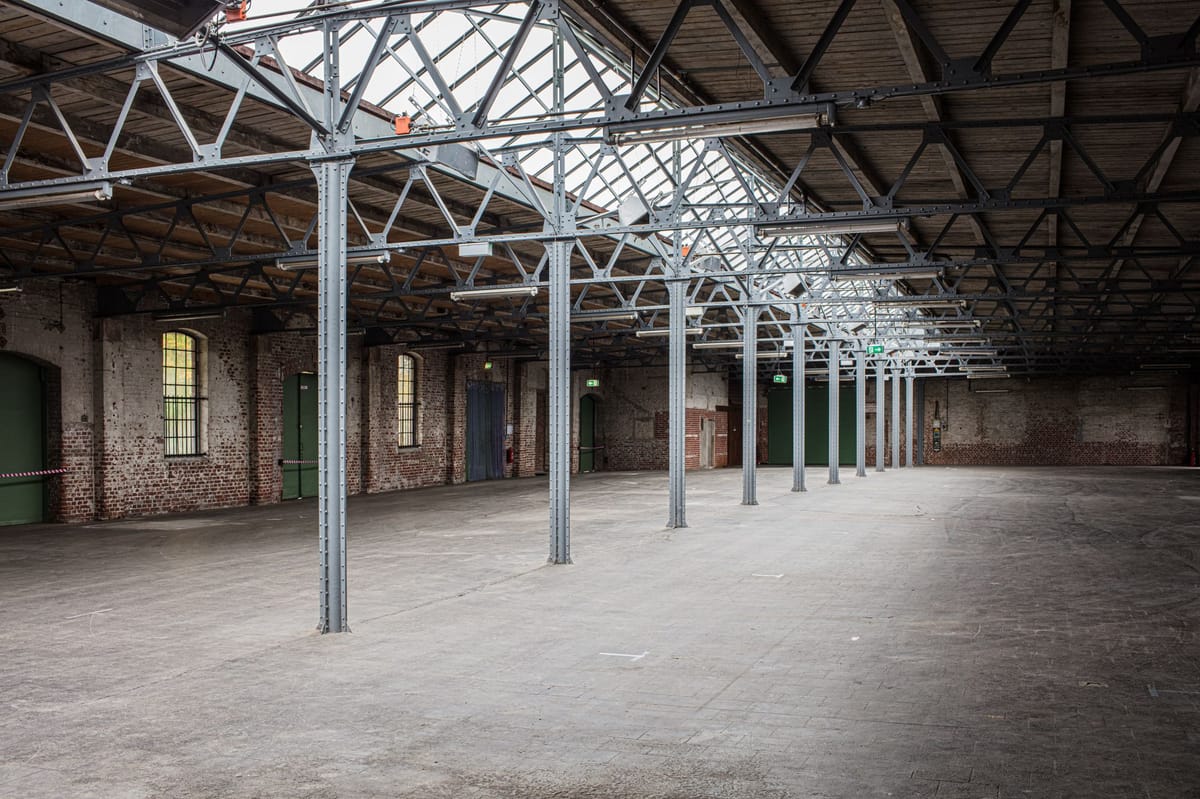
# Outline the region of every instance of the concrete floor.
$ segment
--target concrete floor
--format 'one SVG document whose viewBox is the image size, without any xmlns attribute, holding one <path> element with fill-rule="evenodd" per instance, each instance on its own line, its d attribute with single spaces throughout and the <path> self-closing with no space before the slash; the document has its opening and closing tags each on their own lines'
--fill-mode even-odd
<svg viewBox="0 0 1200 799">
<path fill-rule="evenodd" d="M 0 796 L 25 797 L 705 797 L 1200 797 L 1200 574 L 1200 472 L 1182 470 L 925 468 L 825 484 L 822 470 L 810 470 L 810 492 L 791 494 L 789 469 L 762 470 L 758 507 L 740 507 L 740 474 L 732 470 L 689 474 L 689 529 L 666 530 L 665 474 L 590 475 L 573 482 L 574 566 L 546 566 L 545 482 L 514 481 L 357 498 L 350 502 L 350 635 L 315 635 L 317 560 L 313 502 L 68 528 L 49 526 L 0 530 L 0 687 Z"/>
</svg>

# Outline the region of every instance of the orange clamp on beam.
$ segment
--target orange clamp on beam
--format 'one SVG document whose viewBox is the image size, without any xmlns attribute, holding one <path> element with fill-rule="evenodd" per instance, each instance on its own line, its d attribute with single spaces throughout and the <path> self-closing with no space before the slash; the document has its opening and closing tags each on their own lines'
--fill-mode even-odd
<svg viewBox="0 0 1200 799">
<path fill-rule="evenodd" d="M 411 117 L 407 115 L 402 115 L 394 117 L 394 124 L 395 134 L 399 136 L 411 134 Z"/>
</svg>

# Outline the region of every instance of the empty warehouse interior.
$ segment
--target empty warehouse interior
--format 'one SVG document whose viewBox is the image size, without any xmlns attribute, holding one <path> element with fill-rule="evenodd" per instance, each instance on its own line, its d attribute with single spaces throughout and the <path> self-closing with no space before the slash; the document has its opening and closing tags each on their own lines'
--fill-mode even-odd
<svg viewBox="0 0 1200 799">
<path fill-rule="evenodd" d="M 1200 471 L 1200 8 L 1194 0 L 401 0 L 211 2 L 4 0 L 0 15 L 0 593 L 9 615 L 0 662 L 0 795 L 43 797 L 1184 797 L 1200 795 Z"/>
</svg>

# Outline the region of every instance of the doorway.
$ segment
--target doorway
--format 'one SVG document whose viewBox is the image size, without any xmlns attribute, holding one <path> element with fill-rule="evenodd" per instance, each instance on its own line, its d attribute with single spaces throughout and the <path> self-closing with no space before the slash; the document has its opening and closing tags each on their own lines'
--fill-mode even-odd
<svg viewBox="0 0 1200 799">
<path fill-rule="evenodd" d="M 481 381 L 468 382 L 467 403 L 467 481 L 474 481 L 504 478 L 505 402 L 505 393 L 503 384 Z"/>
<path fill-rule="evenodd" d="M 318 455 L 318 381 L 317 374 L 306 372 L 288 376 L 284 381 L 283 396 L 283 493 L 283 499 L 294 499 L 317 496 L 319 489 L 317 461 Z"/>
<path fill-rule="evenodd" d="M 596 454 L 597 450 L 596 423 L 598 404 L 598 399 L 593 394 L 588 394 L 581 397 L 579 421 L 580 472 L 595 472 L 597 461 Z"/>
<path fill-rule="evenodd" d="M 45 469 L 46 458 L 45 375 L 43 369 L 31 360 L 0 352 L 0 415 L 0 474 L 28 473 Z M 26 524 L 45 521 L 47 517 L 46 476 L 0 478 L 0 525 Z"/>
<path fill-rule="evenodd" d="M 702 419 L 700 433 L 700 467 L 708 469 L 714 466 L 716 435 L 716 421 L 713 419 Z"/>
</svg>

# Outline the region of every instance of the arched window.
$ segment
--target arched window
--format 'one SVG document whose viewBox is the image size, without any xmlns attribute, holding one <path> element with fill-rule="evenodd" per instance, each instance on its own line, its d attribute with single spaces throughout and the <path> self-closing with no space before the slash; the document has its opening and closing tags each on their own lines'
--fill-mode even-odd
<svg viewBox="0 0 1200 799">
<path fill-rule="evenodd" d="M 199 338 L 184 332 L 173 331 L 162 334 L 162 369 L 164 438 L 164 453 L 168 456 L 202 455 L 201 380 L 201 355 Z"/>
<path fill-rule="evenodd" d="M 397 402 L 398 424 L 398 445 L 403 448 L 416 446 L 417 440 L 416 387 L 417 389 L 416 360 L 411 355 L 399 355 L 397 361 Z"/>
</svg>

